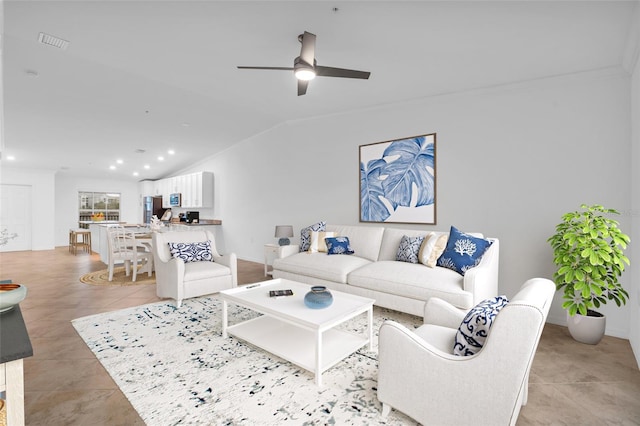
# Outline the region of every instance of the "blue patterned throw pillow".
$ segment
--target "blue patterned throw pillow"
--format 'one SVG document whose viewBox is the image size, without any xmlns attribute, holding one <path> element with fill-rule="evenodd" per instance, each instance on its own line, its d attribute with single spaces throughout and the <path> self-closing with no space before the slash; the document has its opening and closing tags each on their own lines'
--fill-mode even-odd
<svg viewBox="0 0 640 426">
<path fill-rule="evenodd" d="M 173 258 L 180 258 L 186 263 L 190 262 L 205 261 L 214 261 L 211 249 L 211 241 L 209 240 L 204 242 L 186 243 L 176 243 L 168 242 L 170 251 Z"/>
<path fill-rule="evenodd" d="M 425 236 L 410 237 L 406 235 L 402 237 L 396 256 L 396 260 L 399 261 L 411 263 L 419 263 L 419 251 Z"/>
<path fill-rule="evenodd" d="M 324 238 L 327 246 L 327 255 L 340 254 L 348 254 L 346 255 L 354 254 L 354 252 L 350 245 L 348 237 L 335 237 L 331 238 Z"/>
<path fill-rule="evenodd" d="M 504 296 L 496 296 L 496 297 L 482 301 L 467 313 L 456 333 L 453 351 L 454 355 L 463 356 L 468 356 L 473 355 L 481 350 L 489 333 L 490 328 L 495 320 L 499 311 L 508 304 L 508 299 Z"/>
<path fill-rule="evenodd" d="M 453 226 L 451 226 L 449 237 L 445 250 L 437 261 L 437 266 L 444 267 L 455 271 L 464 276 L 467 270 L 472 268 L 478 265 L 483 255 L 493 242 L 482 238 L 476 237 L 463 233 Z"/>
<path fill-rule="evenodd" d="M 302 229 L 300 232 L 300 241 L 299 252 L 305 252 L 309 250 L 311 243 L 311 231 L 326 231 L 326 222 L 322 221 Z"/>
</svg>

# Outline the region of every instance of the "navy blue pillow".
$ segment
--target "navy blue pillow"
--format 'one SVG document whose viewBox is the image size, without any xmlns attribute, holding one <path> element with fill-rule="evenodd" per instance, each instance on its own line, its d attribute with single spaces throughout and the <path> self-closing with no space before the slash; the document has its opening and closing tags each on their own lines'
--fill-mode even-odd
<svg viewBox="0 0 640 426">
<path fill-rule="evenodd" d="M 328 237 L 324 239 L 327 246 L 327 255 L 338 254 L 348 254 L 346 255 L 354 254 L 354 252 L 350 245 L 348 237 Z"/>
<path fill-rule="evenodd" d="M 449 237 L 445 250 L 437 261 L 437 266 L 444 267 L 455 271 L 464 276 L 467 270 L 472 268 L 478 265 L 483 255 L 493 242 L 482 238 L 476 237 L 463 233 L 453 226 L 451 226 Z"/>
</svg>

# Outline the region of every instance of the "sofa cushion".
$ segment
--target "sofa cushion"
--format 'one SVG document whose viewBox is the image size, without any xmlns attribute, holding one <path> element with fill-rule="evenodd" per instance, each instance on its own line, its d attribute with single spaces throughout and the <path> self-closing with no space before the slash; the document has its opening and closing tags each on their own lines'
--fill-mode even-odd
<svg viewBox="0 0 640 426">
<path fill-rule="evenodd" d="M 325 280 L 346 284 L 348 273 L 372 262 L 356 255 L 348 256 L 330 256 L 325 253 L 299 253 L 272 261 L 274 270 L 278 270 Z"/>
<path fill-rule="evenodd" d="M 335 235 L 340 236 L 348 237 L 352 248 L 357 256 L 372 261 L 377 261 L 380 250 L 380 246 L 385 228 L 383 227 L 348 225 L 327 225 L 325 230 L 335 232 Z M 396 245 L 396 251 L 398 246 Z"/>
<path fill-rule="evenodd" d="M 299 251 L 302 252 L 308 251 L 310 246 L 311 231 L 325 231 L 326 226 L 326 222 L 321 221 L 314 224 L 301 229 L 300 234 L 300 240 Z"/>
<path fill-rule="evenodd" d="M 191 262 L 185 264 L 184 282 L 194 281 L 208 279 L 232 274 L 229 267 L 218 263 L 210 262 Z"/>
<path fill-rule="evenodd" d="M 451 226 L 449 237 L 446 248 L 442 255 L 438 258 L 437 265 L 451 269 L 462 275 L 469 269 L 478 265 L 484 253 L 491 245 L 491 241 L 461 232 L 456 227 Z"/>
<path fill-rule="evenodd" d="M 468 356 L 473 355 L 481 350 L 488 335 L 491 327 L 500 310 L 509 303 L 506 296 L 496 296 L 496 297 L 482 301 L 469 311 L 460 325 L 456 333 L 453 349 L 454 355 L 463 356 Z"/>
<path fill-rule="evenodd" d="M 419 253 L 419 262 L 427 266 L 432 268 L 436 266 L 437 259 L 439 258 L 446 248 L 448 238 L 448 234 L 436 234 L 432 233 L 424 240 Z"/>
<path fill-rule="evenodd" d="M 348 281 L 349 285 L 390 294 L 402 296 L 414 299 L 427 301 L 431 297 L 439 297 L 462 309 L 470 309 L 473 305 L 473 297 L 471 293 L 463 290 L 463 277 L 454 271 L 441 267 L 427 268 L 421 264 L 415 264 L 393 261 L 377 261 L 355 270 L 349 274 Z M 325 256 L 330 258 L 336 256 Z"/>
<path fill-rule="evenodd" d="M 171 256 L 182 260 L 186 263 L 192 262 L 209 261 L 209 262 L 213 261 L 213 257 L 211 249 L 211 241 L 187 243 L 177 242 L 170 242 L 168 243 Z"/>
<path fill-rule="evenodd" d="M 425 238 L 424 236 L 411 237 L 404 235 L 401 240 L 397 251 L 396 258 L 397 261 L 412 263 L 418 263 L 419 259 L 418 255 L 423 242 Z"/>
<path fill-rule="evenodd" d="M 342 254 L 349 255 L 354 254 L 354 250 L 351 248 L 348 237 L 332 237 L 328 238 L 324 238 L 327 246 L 327 254 L 330 255 Z"/>
</svg>

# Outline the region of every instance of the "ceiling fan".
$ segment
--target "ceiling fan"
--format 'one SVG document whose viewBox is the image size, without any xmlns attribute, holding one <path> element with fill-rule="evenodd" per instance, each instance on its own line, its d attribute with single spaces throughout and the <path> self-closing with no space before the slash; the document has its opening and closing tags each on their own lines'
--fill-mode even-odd
<svg viewBox="0 0 640 426">
<path fill-rule="evenodd" d="M 364 79 L 369 79 L 370 72 L 339 68 L 321 66 L 317 65 L 315 57 L 315 47 L 316 35 L 305 31 L 305 32 L 297 37 L 302 45 L 300 55 L 294 59 L 294 63 L 293 67 L 268 67 L 246 66 L 238 66 L 238 69 L 280 70 L 284 70 L 293 71 L 298 81 L 298 97 L 306 93 L 309 81 L 318 76 Z"/>
</svg>

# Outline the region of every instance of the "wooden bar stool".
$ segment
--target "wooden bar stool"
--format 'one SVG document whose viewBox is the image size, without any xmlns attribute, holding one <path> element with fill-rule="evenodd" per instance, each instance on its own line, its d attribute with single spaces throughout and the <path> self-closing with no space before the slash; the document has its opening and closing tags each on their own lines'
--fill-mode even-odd
<svg viewBox="0 0 640 426">
<path fill-rule="evenodd" d="M 69 234 L 69 251 L 76 255 L 79 248 L 84 251 L 88 253 L 92 253 L 91 246 L 91 233 L 89 230 L 81 229 L 70 229 Z"/>
</svg>

